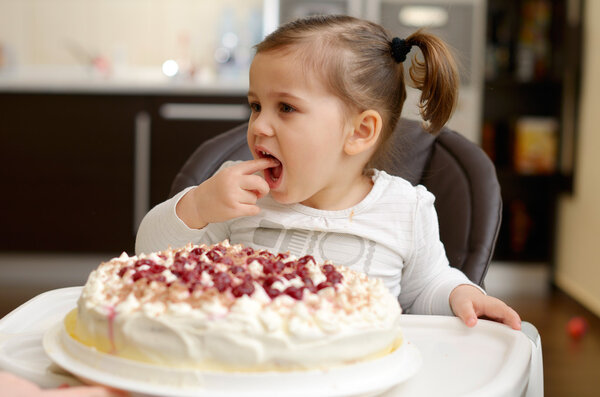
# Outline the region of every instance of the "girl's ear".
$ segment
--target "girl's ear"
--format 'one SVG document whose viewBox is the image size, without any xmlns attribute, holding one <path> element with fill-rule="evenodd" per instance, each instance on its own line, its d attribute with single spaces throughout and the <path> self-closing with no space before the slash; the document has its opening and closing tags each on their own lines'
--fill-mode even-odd
<svg viewBox="0 0 600 397">
<path fill-rule="evenodd" d="M 382 127 L 382 119 L 378 111 L 370 109 L 363 112 L 356 116 L 353 123 L 353 129 L 346 139 L 344 147 L 345 154 L 354 155 L 365 152 L 376 146 Z"/>
</svg>

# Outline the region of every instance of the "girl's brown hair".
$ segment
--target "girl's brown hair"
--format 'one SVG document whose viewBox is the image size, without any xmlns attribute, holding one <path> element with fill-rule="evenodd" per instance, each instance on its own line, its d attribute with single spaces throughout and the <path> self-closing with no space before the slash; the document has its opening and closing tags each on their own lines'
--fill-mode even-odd
<svg viewBox="0 0 600 397">
<path fill-rule="evenodd" d="M 391 53 L 391 38 L 384 28 L 374 23 L 348 16 L 336 16 L 328 15 L 310 17 L 296 20 L 281 26 L 256 46 L 257 53 L 276 50 L 289 51 L 292 56 L 297 56 L 304 66 L 319 74 L 323 82 L 345 105 L 347 111 L 377 110 L 381 115 L 383 123 L 379 145 L 373 157 L 375 161 L 385 156 L 387 141 L 392 134 L 399 119 L 406 96 L 403 64 L 395 61 Z M 435 36 L 420 30 L 405 38 L 407 45 L 416 46 L 422 51 L 423 59 L 414 56 L 409 71 L 413 85 L 421 91 L 419 105 L 421 114 L 426 123 L 425 129 L 432 134 L 438 132 L 449 119 L 454 109 L 458 94 L 458 72 L 453 57 L 444 42 Z"/>
</svg>

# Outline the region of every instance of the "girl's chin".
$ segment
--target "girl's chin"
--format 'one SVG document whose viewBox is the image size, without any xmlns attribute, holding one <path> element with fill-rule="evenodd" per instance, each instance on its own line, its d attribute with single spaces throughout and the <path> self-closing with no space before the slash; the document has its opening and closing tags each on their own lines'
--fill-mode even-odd
<svg viewBox="0 0 600 397">
<path fill-rule="evenodd" d="M 273 199 L 277 202 L 281 204 L 293 204 L 296 203 L 284 194 L 284 193 L 273 190 L 272 189 L 269 193 Z"/>
<path fill-rule="evenodd" d="M 296 204 L 300 202 L 300 201 L 280 190 L 271 190 L 269 193 L 270 195 L 273 199 L 274 200 L 280 204 L 287 205 Z"/>
</svg>

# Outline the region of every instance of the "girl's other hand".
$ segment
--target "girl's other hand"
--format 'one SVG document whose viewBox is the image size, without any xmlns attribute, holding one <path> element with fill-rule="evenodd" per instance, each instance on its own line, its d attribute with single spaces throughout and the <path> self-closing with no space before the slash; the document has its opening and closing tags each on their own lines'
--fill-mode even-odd
<svg viewBox="0 0 600 397">
<path fill-rule="evenodd" d="M 179 218 L 190 228 L 200 229 L 211 223 L 221 222 L 238 217 L 257 215 L 261 210 L 256 204 L 257 200 L 269 193 L 269 186 L 262 176 L 254 175 L 259 171 L 275 166 L 279 163 L 271 158 L 261 158 L 243 162 L 221 170 L 216 174 L 185 194 L 177 203 L 176 212 Z"/>
<path fill-rule="evenodd" d="M 521 330 L 521 320 L 517 312 L 500 300 L 496 298 L 486 295 L 472 285 L 459 285 L 450 293 L 450 305 L 455 315 L 460 318 L 467 326 L 472 327 L 476 324 L 478 317 L 484 316 L 507 325 L 516 330 Z"/>
<path fill-rule="evenodd" d="M 42 389 L 33 383 L 7 372 L 0 372 L 0 390 L 2 390 L 2 396 L 11 397 L 101 397 L 105 397 L 126 396 L 130 394 L 122 391 L 114 390 L 99 386 L 91 386 L 63 387 L 55 389 Z"/>
</svg>

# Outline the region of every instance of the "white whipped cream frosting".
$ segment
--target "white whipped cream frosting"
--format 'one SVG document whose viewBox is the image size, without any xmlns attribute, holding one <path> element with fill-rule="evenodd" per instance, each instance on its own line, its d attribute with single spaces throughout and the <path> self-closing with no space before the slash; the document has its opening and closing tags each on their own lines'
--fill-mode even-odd
<svg viewBox="0 0 600 397">
<path fill-rule="evenodd" d="M 254 278 L 254 293 L 235 297 L 230 293 L 219 293 L 213 288 L 191 292 L 186 288 L 169 288 L 167 283 L 177 284 L 178 276 L 171 272 L 176 249 L 138 257 L 123 255 L 102 264 L 90 274 L 78 303 L 78 318 L 74 336 L 84 343 L 121 356 L 162 365 L 234 370 L 259 370 L 317 368 L 353 362 L 390 351 L 399 343 L 401 336 L 398 320 L 401 313 L 399 303 L 379 279 L 368 278 L 365 274 L 339 266 L 334 269 L 342 275 L 341 282 L 317 291 L 305 289 L 301 299 L 295 299 L 285 293 L 271 298 L 256 279 L 264 275 L 262 264 L 254 260 L 245 267 Z M 124 267 L 132 267 L 138 259 L 149 259 L 167 268 L 159 274 L 165 278 L 163 282 L 142 280 L 134 283 L 131 269 L 119 273 Z M 305 265 L 315 286 L 328 279 L 320 266 L 311 260 Z M 281 277 L 271 287 L 282 291 L 291 286 L 300 288 L 305 284 L 300 277 L 289 279 Z M 199 278 L 208 288 L 214 284 L 206 270 Z M 244 247 L 223 242 L 229 253 L 239 252 Z M 189 252 L 197 246 L 188 245 L 178 251 Z M 218 270 L 226 271 L 228 266 L 220 263 L 215 265 Z M 282 260 L 288 262 L 298 259 L 290 256 Z M 203 260 L 211 261 L 203 254 Z"/>
</svg>

